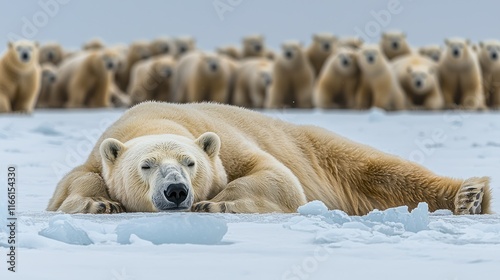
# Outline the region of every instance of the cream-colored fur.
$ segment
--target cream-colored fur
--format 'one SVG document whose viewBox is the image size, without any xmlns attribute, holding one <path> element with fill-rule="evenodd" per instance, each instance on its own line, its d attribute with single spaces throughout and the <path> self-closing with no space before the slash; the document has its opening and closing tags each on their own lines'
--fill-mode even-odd
<svg viewBox="0 0 500 280">
<path fill-rule="evenodd" d="M 393 70 L 398 80 L 406 95 L 407 99 L 411 104 L 411 109 L 421 109 L 436 110 L 444 108 L 444 100 L 439 83 L 439 77 L 437 71 L 437 65 L 433 60 L 418 54 L 410 54 L 401 56 L 393 60 L 392 65 Z"/>
<path fill-rule="evenodd" d="M 300 43 L 291 41 L 292 42 L 285 42 L 282 46 L 282 52 L 279 57 L 275 60 L 272 73 L 273 81 L 269 90 L 265 103 L 265 108 L 280 108 L 287 107 L 308 108 L 312 108 L 312 94 L 314 82 L 314 71 Z"/>
<path fill-rule="evenodd" d="M 53 42 L 49 43 L 46 43 L 40 46 L 39 53 L 39 64 L 41 65 L 47 63 L 48 63 L 52 64 L 56 66 L 60 64 L 63 60 L 65 56 L 65 52 L 61 45 L 58 43 Z"/>
<path fill-rule="evenodd" d="M 429 45 L 425 46 L 418 48 L 418 53 L 431 59 L 437 63 L 439 62 L 443 51 L 441 46 L 439 45 Z"/>
<path fill-rule="evenodd" d="M 129 47 L 127 51 L 126 58 L 122 66 L 118 68 L 118 70 L 116 73 L 116 82 L 118 86 L 122 91 L 126 91 L 128 87 L 130 81 L 130 77 L 131 71 L 134 65 L 139 61 L 147 59 L 151 57 L 150 46 L 147 41 L 137 41 L 132 43 Z"/>
<path fill-rule="evenodd" d="M 216 49 L 216 53 L 227 56 L 232 59 L 234 60 L 238 60 L 241 59 L 242 54 L 238 47 L 230 45 L 230 46 L 219 47 Z"/>
<path fill-rule="evenodd" d="M 194 51 L 185 55 L 179 60 L 175 71 L 174 80 L 175 100 L 178 102 L 189 102 L 212 101 L 223 103 L 227 103 L 230 96 L 231 86 L 231 82 L 233 75 L 233 68 L 228 58 L 216 54 Z"/>
<path fill-rule="evenodd" d="M 138 62 L 133 68 L 131 74 L 131 80 L 128 91 L 130 97 L 133 105 L 147 100 L 168 101 L 173 101 L 173 94 L 171 90 L 176 61 L 171 55 L 164 55 L 162 56 L 156 56 L 146 60 Z"/>
<path fill-rule="evenodd" d="M 41 83 L 40 92 L 36 104 L 36 108 L 45 108 L 49 107 L 52 91 L 52 85 L 56 82 L 57 78 L 57 69 L 52 63 L 46 63 L 41 66 Z"/>
<path fill-rule="evenodd" d="M 406 39 L 406 35 L 402 32 L 396 31 L 391 32 L 386 32 L 382 33 L 382 37 L 380 43 L 380 47 L 383 52 L 389 60 L 393 60 L 395 58 L 399 56 L 406 55 L 411 53 L 411 49 Z"/>
<path fill-rule="evenodd" d="M 338 51 L 329 58 L 325 64 L 315 85 L 313 100 L 315 107 L 327 109 L 336 108 L 345 108 L 347 109 L 354 108 L 355 102 L 355 97 L 360 80 L 360 71 L 357 60 L 356 51 L 350 48 L 340 47 Z"/>
<path fill-rule="evenodd" d="M 488 41 L 484 41 L 479 43 L 478 55 L 481 68 L 482 77 L 483 81 L 483 89 L 486 99 L 486 104 L 490 107 L 496 109 L 500 109 L 500 41 L 496 40 L 490 40 Z"/>
<path fill-rule="evenodd" d="M 272 82 L 272 61 L 265 58 L 251 58 L 243 62 L 237 70 L 236 75 L 235 89 L 234 91 L 232 103 L 238 106 L 250 108 L 262 108 L 269 88 Z"/>
<path fill-rule="evenodd" d="M 242 40 L 242 58 L 257 57 L 266 57 L 266 51 L 265 40 L 264 36 L 257 34 L 253 35 L 251 35 L 245 36 Z"/>
<path fill-rule="evenodd" d="M 389 63 L 377 45 L 364 45 L 358 52 L 358 58 L 357 60 L 361 70 L 361 82 L 358 88 L 355 105 L 357 109 L 367 109 L 372 107 L 376 107 L 388 110 L 401 110 L 406 108 L 406 102 L 404 93 L 396 78 L 394 73 L 391 68 Z"/>
<path fill-rule="evenodd" d="M 105 48 L 106 47 L 102 39 L 98 38 L 93 38 L 83 44 L 82 46 L 82 50 L 88 51 L 95 50 L 100 50 Z"/>
<path fill-rule="evenodd" d="M 341 47 L 350 48 L 356 50 L 360 48 L 361 48 L 364 43 L 362 39 L 358 37 L 343 37 L 339 39 L 338 46 Z"/>
<path fill-rule="evenodd" d="M 476 110 L 485 108 L 485 97 L 483 91 L 483 87 L 480 66 L 476 54 L 472 49 L 468 40 L 457 38 L 445 40 L 446 47 L 439 64 L 440 83 L 445 101 L 446 108 L 454 108 L 458 106 L 462 108 Z"/>
<path fill-rule="evenodd" d="M 57 72 L 57 79 L 55 84 L 53 85 L 50 106 L 53 107 L 81 108 L 86 107 L 94 108 L 99 107 L 107 107 L 111 106 L 111 95 L 114 85 L 114 76 L 119 60 L 119 55 L 114 51 L 105 49 L 95 51 L 83 52 L 63 62 Z"/>
<path fill-rule="evenodd" d="M 307 47 L 306 52 L 308 58 L 314 71 L 315 77 L 318 76 L 325 62 L 330 55 L 335 52 L 337 46 L 338 38 L 332 34 L 328 33 L 317 33 L 312 36 L 312 40 L 311 44 Z"/>
<path fill-rule="evenodd" d="M 165 55 L 176 56 L 177 54 L 177 49 L 174 40 L 170 38 L 166 37 L 160 37 L 155 39 L 150 42 L 150 51 L 152 56 Z"/>
<path fill-rule="evenodd" d="M 363 215 L 374 209 L 383 209 L 403 205 L 415 208 L 419 202 L 427 202 L 431 211 L 447 208 L 457 214 L 489 214 L 491 197 L 488 177 L 463 180 L 439 176 L 419 165 L 351 141 L 319 127 L 294 125 L 259 113 L 233 106 L 213 104 L 175 104 L 146 102 L 131 108 L 101 136 L 86 162 L 69 173 L 60 181 L 46 210 L 73 213 L 112 213 L 126 211 L 166 211 L 174 209 L 188 209 L 203 212 L 253 213 L 280 212 L 294 212 L 307 201 L 321 200 L 331 209 L 340 209 L 352 215 Z M 186 187 L 186 201 L 174 208 L 165 203 L 170 183 L 183 183 Z"/>
<path fill-rule="evenodd" d="M 177 57 L 178 59 L 187 54 L 191 52 L 196 50 L 196 41 L 193 37 L 187 36 L 181 36 L 183 37 L 179 37 L 175 38 L 174 42 L 176 46 L 176 51 Z"/>
<path fill-rule="evenodd" d="M 28 113 L 32 111 L 35 105 L 39 91 L 41 81 L 41 70 L 38 62 L 39 49 L 37 43 L 25 40 L 21 40 L 13 43 L 9 41 L 8 48 L 0 59 L 0 113 L 5 113 L 14 111 Z"/>
</svg>

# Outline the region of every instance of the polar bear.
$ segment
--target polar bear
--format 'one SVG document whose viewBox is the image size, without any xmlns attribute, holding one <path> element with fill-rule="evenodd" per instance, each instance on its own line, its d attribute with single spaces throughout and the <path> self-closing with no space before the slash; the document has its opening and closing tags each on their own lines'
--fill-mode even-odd
<svg viewBox="0 0 500 280">
<path fill-rule="evenodd" d="M 313 68 L 315 76 L 316 77 L 318 76 L 325 62 L 330 55 L 335 52 L 336 46 L 338 42 L 338 38 L 330 33 L 317 33 L 312 35 L 312 43 L 307 47 L 306 52 L 308 58 Z"/>
<path fill-rule="evenodd" d="M 360 79 L 361 75 L 357 60 L 356 51 L 350 48 L 340 47 L 336 53 L 329 58 L 325 64 L 315 85 L 313 96 L 313 102 L 315 107 L 324 109 L 339 108 L 349 109 L 354 108 L 355 102 L 355 97 Z"/>
<path fill-rule="evenodd" d="M 361 81 L 356 94 L 355 108 L 360 109 L 367 109 L 373 106 L 387 110 L 402 110 L 406 108 L 406 100 L 402 89 L 388 61 L 381 51 L 379 46 L 375 45 L 364 45 L 358 52 L 358 58 L 357 60 L 361 70 Z"/>
<path fill-rule="evenodd" d="M 457 214 L 489 214 L 491 196 L 488 177 L 475 177 L 464 180 L 438 176 L 420 165 L 351 141 L 319 127 L 293 124 L 249 110 L 234 106 L 209 103 L 193 104 L 180 104 L 145 102 L 130 109 L 103 133 L 85 163 L 75 168 L 60 181 L 46 210 L 73 213 L 94 213 L 184 211 L 242 213 L 296 212 L 298 207 L 311 200 L 322 200 L 329 209 L 340 209 L 351 215 L 363 215 L 374 209 L 383 209 L 403 205 L 415 208 L 419 202 L 427 202 L 430 210 L 448 209 Z"/>
<path fill-rule="evenodd" d="M 428 57 L 436 62 L 436 63 L 440 61 L 441 56 L 442 52 L 442 47 L 439 45 L 426 45 L 428 46 L 423 46 L 418 49 L 418 53 L 424 56 Z"/>
<path fill-rule="evenodd" d="M 238 47 L 231 45 L 227 45 L 229 46 L 224 46 L 216 48 L 216 53 L 222 55 L 224 55 L 234 60 L 240 60 L 241 58 L 241 52 Z"/>
<path fill-rule="evenodd" d="M 174 97 L 177 102 L 189 102 L 212 101 L 223 103 L 228 103 L 230 96 L 231 83 L 234 73 L 233 68 L 228 58 L 213 53 L 197 51 L 193 51 L 185 55 L 179 60 L 175 71 L 173 88 L 176 96 Z"/>
<path fill-rule="evenodd" d="M 9 42 L 7 50 L 0 59 L 0 113 L 5 113 L 14 111 L 28 113 L 32 111 L 35 105 L 39 91 L 41 80 L 41 71 L 38 60 L 39 50 L 38 43 L 24 40 L 13 42 Z"/>
<path fill-rule="evenodd" d="M 250 35 L 243 37 L 242 42 L 242 47 L 241 56 L 242 58 L 257 57 L 265 57 L 266 55 L 265 39 L 263 35 L 257 34 L 253 34 L 255 35 Z"/>
<path fill-rule="evenodd" d="M 144 61 L 138 62 L 133 68 L 131 74 L 131 80 L 128 91 L 132 104 L 133 105 L 147 100 L 168 101 L 173 101 L 173 96 L 171 88 L 176 62 L 173 56 L 167 55 L 160 56 L 156 56 Z"/>
<path fill-rule="evenodd" d="M 56 66 L 60 64 L 65 57 L 65 52 L 61 45 L 59 43 L 53 42 L 49 42 L 40 46 L 39 53 L 39 63 L 40 65 L 48 63 L 50 63 Z"/>
<path fill-rule="evenodd" d="M 149 42 L 145 41 L 135 41 L 129 46 L 127 51 L 125 60 L 123 64 L 119 68 L 116 72 L 115 77 L 116 75 L 116 82 L 118 86 L 122 91 L 126 91 L 128 87 L 130 80 L 130 74 L 133 67 L 136 63 L 142 60 L 148 59 L 151 55 Z"/>
<path fill-rule="evenodd" d="M 390 32 L 386 32 L 382 33 L 382 37 L 380 41 L 380 47 L 383 52 L 389 60 L 391 60 L 397 57 L 402 55 L 406 55 L 411 53 L 411 49 L 406 39 L 406 34 L 402 32 L 398 31 L 394 31 Z"/>
<path fill-rule="evenodd" d="M 444 108 L 444 100 L 439 83 L 439 77 L 437 71 L 437 65 L 433 60 L 418 54 L 410 54 L 401 56 L 392 61 L 392 67 L 395 74 L 406 95 L 412 109 L 421 109 L 436 110 Z"/>
<path fill-rule="evenodd" d="M 184 55 L 188 53 L 196 50 L 196 39 L 190 36 L 182 36 L 174 39 L 174 41 L 176 48 L 176 57 L 179 59 Z"/>
<path fill-rule="evenodd" d="M 41 83 L 40 92 L 36 104 L 36 108 L 45 108 L 49 107 L 51 97 L 52 87 L 56 81 L 57 77 L 57 68 L 53 64 L 49 63 L 44 63 L 46 64 L 41 65 Z"/>
<path fill-rule="evenodd" d="M 364 42 L 361 38 L 357 37 L 353 36 L 355 37 L 350 36 L 352 37 L 343 37 L 339 39 L 338 46 L 341 47 L 350 48 L 355 50 L 360 49 Z"/>
<path fill-rule="evenodd" d="M 282 44 L 282 54 L 275 60 L 272 73 L 273 79 L 272 83 L 265 101 L 265 107 L 272 109 L 287 107 L 312 108 L 312 94 L 314 82 L 314 71 L 300 43 L 295 41 L 289 41 Z"/>
<path fill-rule="evenodd" d="M 465 109 L 480 110 L 486 108 L 481 71 L 477 55 L 472 49 L 470 41 L 459 38 L 445 39 L 446 48 L 439 63 L 439 75 L 446 108 L 454 108 L 458 106 Z"/>
<path fill-rule="evenodd" d="M 95 108 L 98 107 L 110 107 L 111 96 L 114 85 L 114 74 L 118 65 L 119 55 L 113 50 L 104 49 L 95 51 L 83 52 L 71 58 L 64 61 L 58 69 L 56 82 L 52 88 L 50 107 L 82 108 L 87 107 Z"/>
<path fill-rule="evenodd" d="M 236 72 L 235 88 L 232 100 L 232 104 L 243 107 L 252 108 L 262 108 L 268 91 L 272 81 L 272 61 L 265 58 L 249 58 L 239 66 Z"/>
<path fill-rule="evenodd" d="M 95 50 L 100 50 L 105 48 L 106 47 L 104 42 L 103 42 L 101 38 L 96 38 L 93 38 L 86 42 L 82 45 L 82 50 L 88 51 Z"/>
<path fill-rule="evenodd" d="M 483 81 L 483 88 L 486 100 L 487 105 L 495 109 L 500 109 L 500 41 L 496 40 L 490 40 L 486 41 L 483 41 L 479 43 L 478 55 L 481 68 L 482 77 Z"/>
<path fill-rule="evenodd" d="M 168 37 L 158 37 L 150 42 L 150 51 L 152 56 L 167 55 L 176 56 L 177 52 L 175 42 L 174 40 Z"/>
</svg>

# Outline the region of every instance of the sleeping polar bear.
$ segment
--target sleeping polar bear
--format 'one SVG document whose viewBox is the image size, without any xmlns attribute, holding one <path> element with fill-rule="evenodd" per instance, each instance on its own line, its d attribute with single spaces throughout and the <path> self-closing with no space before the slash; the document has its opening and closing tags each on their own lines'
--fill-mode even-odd
<svg viewBox="0 0 500 280">
<path fill-rule="evenodd" d="M 438 176 L 419 165 L 348 140 L 319 127 L 294 125 L 259 113 L 233 106 L 206 103 L 194 104 L 177 104 L 146 102 L 131 108 L 101 136 L 86 162 L 73 170 L 60 181 L 48 206 L 48 211 L 61 211 L 69 213 L 88 213 L 147 212 L 185 210 L 204 212 L 252 213 L 279 212 L 296 212 L 298 207 L 311 200 L 321 200 L 331 209 L 340 209 L 352 215 L 361 215 L 373 210 L 405 205 L 415 208 L 419 202 L 427 202 L 431 211 L 447 208 L 457 214 L 489 214 L 491 197 L 488 177 L 461 180 Z"/>
</svg>

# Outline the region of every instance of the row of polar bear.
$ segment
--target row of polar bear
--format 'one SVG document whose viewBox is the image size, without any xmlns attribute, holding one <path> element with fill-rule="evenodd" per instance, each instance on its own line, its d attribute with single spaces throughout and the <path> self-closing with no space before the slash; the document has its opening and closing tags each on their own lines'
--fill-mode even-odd
<svg viewBox="0 0 500 280">
<path fill-rule="evenodd" d="M 497 81 L 500 77 L 500 42 L 493 40 L 481 42 L 477 45 L 460 38 L 446 39 L 444 48 L 436 44 L 414 49 L 409 44 L 404 33 L 395 31 L 383 33 L 378 45 L 364 43 L 358 38 L 340 38 L 328 33 L 313 34 L 311 43 L 306 47 L 295 41 L 284 42 L 278 54 L 266 47 L 264 36 L 252 35 L 243 38 L 241 47 L 229 46 L 218 48 L 215 53 L 198 50 L 192 37 L 170 38 L 164 37 L 149 41 L 136 41 L 129 45 L 107 46 L 99 39 L 93 39 L 83 45 L 82 50 L 70 52 L 57 43 L 48 43 L 40 46 L 35 42 L 25 41 L 11 42 L 0 60 L 0 112 L 20 111 L 29 112 L 35 107 L 69 108 L 129 106 L 148 100 L 176 102 L 189 102 L 212 101 L 253 108 L 326 108 L 367 109 L 373 106 L 388 110 L 419 109 L 448 109 L 452 108 L 479 109 L 500 107 L 500 93 Z"/>
</svg>

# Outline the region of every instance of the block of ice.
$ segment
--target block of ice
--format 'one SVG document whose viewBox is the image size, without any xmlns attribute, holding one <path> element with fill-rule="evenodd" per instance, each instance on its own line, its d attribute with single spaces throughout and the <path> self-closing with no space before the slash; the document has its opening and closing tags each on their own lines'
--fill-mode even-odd
<svg viewBox="0 0 500 280">
<path fill-rule="evenodd" d="M 228 228 L 226 222 L 223 220 L 212 216 L 188 213 L 177 213 L 153 217 L 141 218 L 129 220 L 118 225 L 116 229 L 117 238 L 117 242 L 121 244 L 131 244 L 130 236 L 133 234 L 141 239 L 149 241 L 154 244 L 166 244 L 170 243 L 183 244 L 189 243 L 192 244 L 215 244 L 219 243 L 227 232 Z"/>
<path fill-rule="evenodd" d="M 408 212 L 408 208 L 404 206 L 393 208 L 388 209 L 384 211 L 374 210 L 365 216 L 359 218 L 362 220 L 367 222 L 384 223 L 382 224 L 395 223 L 401 223 L 406 231 L 415 232 L 428 229 L 429 221 L 429 216 L 428 207 L 427 203 L 419 203 L 417 207 L 410 212 Z"/>
<path fill-rule="evenodd" d="M 60 241 L 65 243 L 77 245 L 89 245 L 93 243 L 86 232 L 80 228 L 74 225 L 74 221 L 72 217 L 68 215 L 59 215 L 52 217 L 49 221 L 49 227 L 44 229 L 39 232 L 39 235 L 52 239 Z"/>
<path fill-rule="evenodd" d="M 322 215 L 328 212 L 328 208 L 326 206 L 322 201 L 316 200 L 308 203 L 299 207 L 298 209 L 298 213 L 302 215 Z"/>
</svg>

